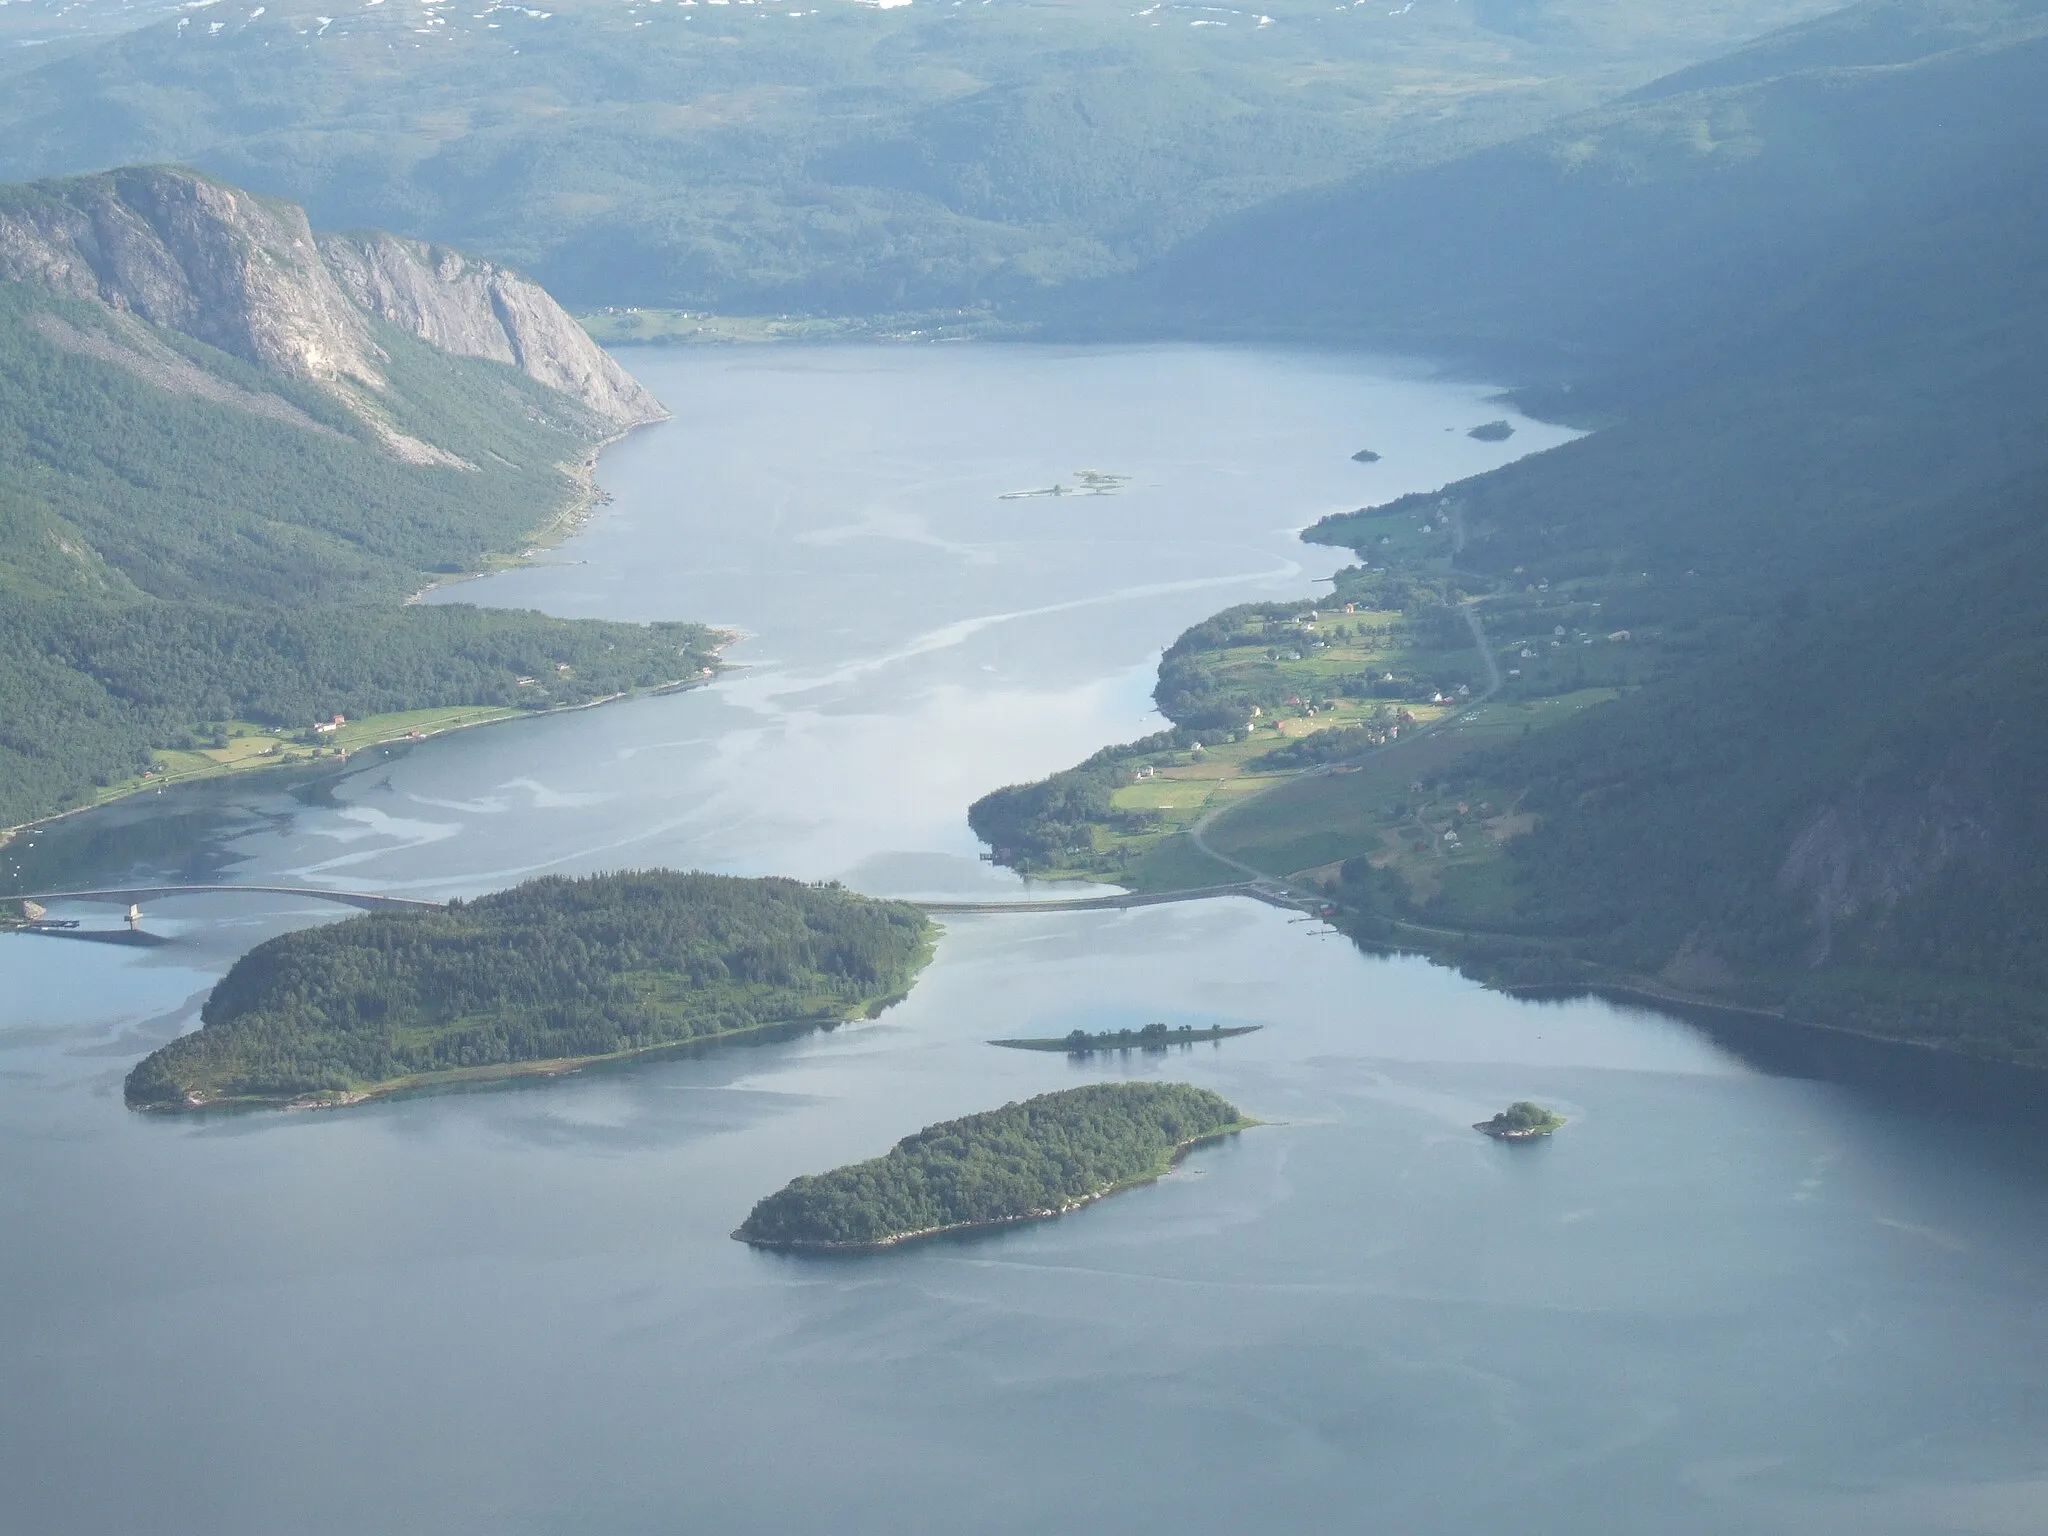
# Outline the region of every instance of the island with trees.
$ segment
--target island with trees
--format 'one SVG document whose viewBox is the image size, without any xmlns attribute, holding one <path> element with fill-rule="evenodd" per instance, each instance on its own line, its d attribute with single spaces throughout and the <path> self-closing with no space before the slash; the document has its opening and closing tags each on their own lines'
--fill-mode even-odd
<svg viewBox="0 0 2048 1536">
<path fill-rule="evenodd" d="M 988 1043 L 1001 1047 L 1082 1055 L 1115 1050 L 1163 1051 L 1172 1046 L 1216 1041 L 1253 1032 L 1262 1027 L 1257 1025 L 1195 1027 L 1185 1024 L 1172 1028 L 1161 1022 L 1154 1022 L 1135 1030 L 1127 1028 L 1092 1033 L 1078 1028 L 1063 1036 L 998 1039 Z"/>
<path fill-rule="evenodd" d="M 816 1176 L 802 1176 L 759 1202 L 733 1236 L 754 1246 L 801 1251 L 876 1250 L 939 1234 L 1056 1217 L 1109 1194 L 1162 1177 L 1190 1148 L 1256 1124 L 1214 1092 L 1182 1083 L 1108 1083 L 1048 1093 L 1003 1108 L 932 1125 L 900 1142 L 885 1155 Z"/>
<path fill-rule="evenodd" d="M 1519 1101 L 1485 1121 L 1476 1123 L 1474 1128 L 1498 1140 L 1509 1141 L 1525 1141 L 1548 1137 L 1568 1121 L 1544 1106 L 1525 1100 Z"/>
<path fill-rule="evenodd" d="M 206 1000 L 200 1028 L 155 1051 L 129 1072 L 124 1097 L 133 1109 L 174 1110 L 227 1106 L 327 1107 L 356 1103 L 396 1091 L 484 1078 L 544 1074 L 786 1024 L 832 1024 L 876 1013 L 905 994 L 933 951 L 933 925 L 915 906 L 863 897 L 836 886 L 655 870 L 541 879 L 440 909 L 375 913 L 270 939 L 239 959 Z"/>
</svg>

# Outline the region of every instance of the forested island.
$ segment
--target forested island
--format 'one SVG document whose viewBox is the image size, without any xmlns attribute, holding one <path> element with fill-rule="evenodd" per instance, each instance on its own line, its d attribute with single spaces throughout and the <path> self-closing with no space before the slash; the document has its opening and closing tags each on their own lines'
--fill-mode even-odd
<svg viewBox="0 0 2048 1536">
<path fill-rule="evenodd" d="M 1516 1141 L 1531 1140 L 1549 1136 L 1568 1122 L 1549 1108 L 1528 1101 L 1517 1101 L 1507 1109 L 1497 1113 L 1488 1120 L 1474 1124 L 1474 1128 L 1498 1140 Z"/>
<path fill-rule="evenodd" d="M 1190 1147 L 1256 1124 L 1216 1093 L 1184 1084 L 1116 1083 L 1091 1085 L 1042 1095 L 987 1112 L 939 1123 L 906 1138 L 885 1155 L 819 1175 L 801 1177 L 757 1204 L 733 1237 L 756 1246 L 817 1251 L 876 1249 L 952 1231 L 1054 1217 L 1118 1190 L 1158 1178 Z"/>
<path fill-rule="evenodd" d="M 1163 1051 L 1170 1046 L 1213 1041 L 1254 1032 L 1262 1026 L 1211 1026 L 1200 1028 L 1184 1024 L 1175 1029 L 1157 1021 L 1135 1030 L 1128 1028 L 1097 1032 L 1076 1029 L 1064 1036 L 1000 1039 L 989 1042 L 1004 1048 L 1084 1054 L 1113 1050 L 1131 1050 Z"/>
<path fill-rule="evenodd" d="M 243 956 L 213 990 L 202 1012 L 203 1027 L 155 1051 L 130 1071 L 124 1097 L 133 1109 L 172 1110 L 240 1104 L 323 1108 L 441 1082 L 553 1071 L 788 1023 L 828 1024 L 875 1013 L 904 994 L 932 953 L 932 925 L 913 905 L 861 897 L 838 886 L 655 870 L 574 878 L 547 877 L 440 910 L 376 913 L 271 939 Z"/>
</svg>

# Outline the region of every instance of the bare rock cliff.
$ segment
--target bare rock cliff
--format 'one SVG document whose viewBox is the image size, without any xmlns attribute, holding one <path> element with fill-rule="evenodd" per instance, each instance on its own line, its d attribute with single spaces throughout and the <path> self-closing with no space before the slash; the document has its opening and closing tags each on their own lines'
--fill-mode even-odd
<svg viewBox="0 0 2048 1536">
<path fill-rule="evenodd" d="M 34 284 L 69 298 L 93 300 L 203 341 L 284 377 L 334 386 L 361 414 L 377 415 L 372 399 L 387 387 L 371 315 L 453 354 L 499 361 L 576 400 L 602 422 L 619 429 L 663 418 L 663 408 L 537 285 L 497 265 L 385 235 L 315 237 L 302 208 L 232 188 L 182 168 L 142 167 L 0 189 L 0 279 Z"/>
<path fill-rule="evenodd" d="M 508 363 L 539 382 L 576 399 L 606 422 L 623 428 L 664 418 L 661 404 L 581 329 L 540 286 L 508 269 L 443 248 L 373 233 L 319 237 L 319 247 L 329 268 L 358 307 L 450 353 Z"/>
<path fill-rule="evenodd" d="M 234 189 L 186 171 L 142 168 L 0 190 L 0 279 L 37 284 L 68 298 L 93 299 L 216 346 L 285 377 L 321 382 L 346 379 L 381 388 L 380 357 L 364 317 L 327 270 L 302 209 Z"/>
</svg>

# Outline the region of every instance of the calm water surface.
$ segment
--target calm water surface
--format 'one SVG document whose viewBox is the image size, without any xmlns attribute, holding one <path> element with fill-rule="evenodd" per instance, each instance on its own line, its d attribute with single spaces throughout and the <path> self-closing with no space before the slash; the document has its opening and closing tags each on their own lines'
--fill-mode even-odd
<svg viewBox="0 0 2048 1536">
<path fill-rule="evenodd" d="M 186 1027 L 219 971 L 260 937 L 331 913 L 225 897 L 163 904 L 155 951 L 13 938 L 0 952 L 0 1529 L 39 1533 L 1195 1531 L 1924 1532 L 2048 1532 L 2048 1182 L 2025 1137 L 1755 1070 L 1684 1023 L 1597 1003 L 1517 1005 L 1419 962 L 1375 961 L 1283 913 L 1236 900 L 1118 914 L 956 919 L 913 998 L 876 1022 L 554 1083 L 383 1103 L 340 1115 L 146 1119 L 121 1110 L 119 1080 L 137 1056 Z M 40 885 L 147 873 L 453 895 L 541 872 L 659 863 L 825 877 L 897 894 L 1019 894 L 1014 879 L 979 862 L 962 813 L 973 796 L 1148 729 L 1151 663 L 1180 627 L 1230 602 L 1307 593 L 1337 562 L 1292 535 L 1317 515 L 1469 474 L 1565 435 L 1530 422 L 1505 446 L 1471 442 L 1462 429 L 1501 414 L 1480 389 L 1365 362 L 1238 350 L 955 349 L 657 353 L 632 360 L 678 417 L 607 454 L 614 505 L 546 566 L 442 594 L 578 615 L 704 618 L 742 629 L 741 670 L 706 691 L 449 737 L 299 789 L 241 784 L 130 802 L 8 851 Z M 1195 1156 L 1169 1180 L 1051 1225 L 825 1263 L 756 1253 L 726 1238 L 754 1200 L 794 1174 L 877 1152 L 922 1123 L 1082 1080 L 1170 1075 L 1214 1087 L 1272 1124 Z M 1083 1065 L 982 1042 L 1158 1019 L 1267 1025 L 1216 1047 Z M 1473 1135 L 1468 1123 L 1525 1094 L 1558 1104 L 1574 1124 L 1551 1144 L 1509 1149 Z M 1084 467 L 1133 477 L 1117 497 L 1000 500 Z"/>
</svg>

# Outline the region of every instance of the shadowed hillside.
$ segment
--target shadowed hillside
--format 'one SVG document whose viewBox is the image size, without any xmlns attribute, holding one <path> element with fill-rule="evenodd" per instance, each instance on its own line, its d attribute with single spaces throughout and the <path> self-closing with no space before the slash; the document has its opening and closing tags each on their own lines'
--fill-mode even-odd
<svg viewBox="0 0 2048 1536">
<path fill-rule="evenodd" d="M 1884 2 L 1844 10 L 1665 80 L 1538 134 L 1439 166 L 1273 203 L 1207 231 L 1140 275 L 1075 300 L 1076 324 L 1235 333 L 1343 334 L 1383 344 L 1463 345 L 1484 356 L 1548 360 L 1574 374 L 1646 356 L 1653 347 L 1698 345 L 1703 332 L 1829 305 L 1831 290 L 1902 245 L 1928 247 L 1956 260 L 1979 222 L 2031 217 L 2029 189 L 2048 138 L 2039 85 L 2048 69 L 2048 8 L 2033 0 L 1989 4 Z"/>
</svg>

